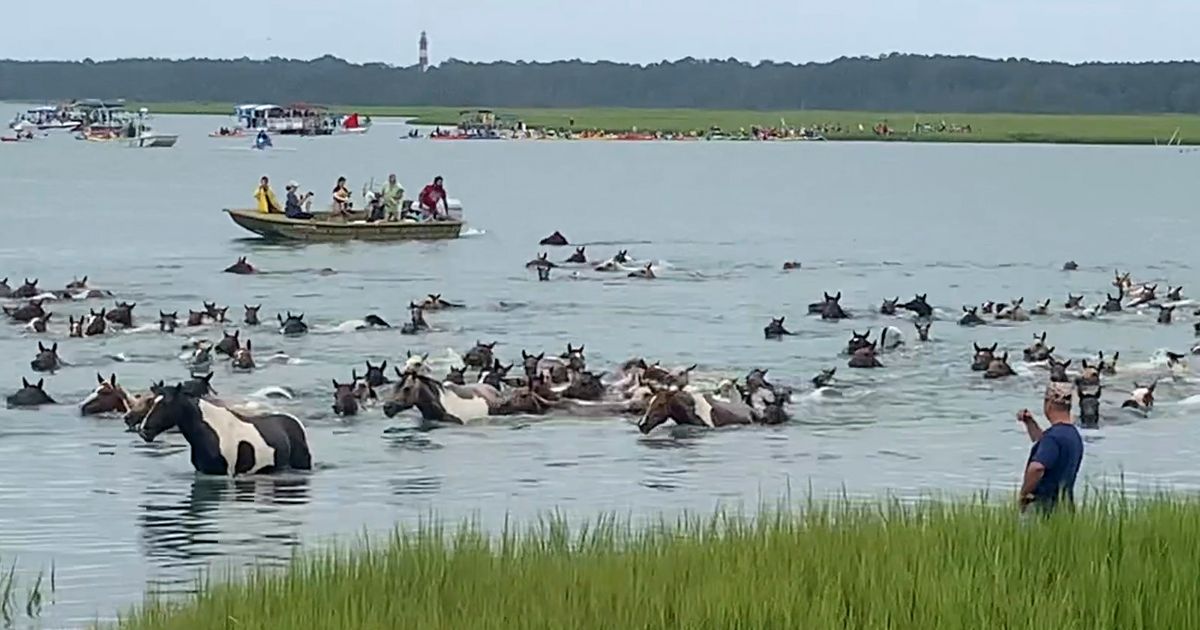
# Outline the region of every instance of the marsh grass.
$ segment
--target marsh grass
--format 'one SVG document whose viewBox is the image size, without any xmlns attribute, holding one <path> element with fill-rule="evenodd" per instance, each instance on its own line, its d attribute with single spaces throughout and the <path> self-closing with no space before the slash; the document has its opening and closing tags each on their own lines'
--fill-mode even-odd
<svg viewBox="0 0 1200 630">
<path fill-rule="evenodd" d="M 769 509 L 752 518 L 725 513 L 638 525 L 609 516 L 573 527 L 558 516 L 490 538 L 471 523 L 452 528 L 435 524 L 298 557 L 287 571 L 254 571 L 240 581 L 205 584 L 189 602 L 150 600 L 118 622 L 123 629 L 436 628 L 857 628 L 1200 628 L 1200 535 L 1200 503 L 1164 496 L 1135 502 L 1105 498 L 1089 500 L 1077 513 L 1022 521 L 1011 508 L 984 499 L 941 503 L 811 503 L 799 510 Z"/>
<path fill-rule="evenodd" d="M 19 582 L 15 561 L 0 573 L 0 627 L 7 628 L 13 627 L 24 618 L 30 620 L 37 619 L 41 614 L 46 595 L 45 589 L 49 586 L 49 594 L 52 596 L 56 588 L 55 568 L 51 566 L 48 586 L 44 572 L 39 572 L 28 586 L 23 587 Z"/>
<path fill-rule="evenodd" d="M 1138 144 L 1166 143 L 1178 129 L 1182 144 L 1200 144 L 1200 116 L 1176 114 L 1104 115 L 978 113 L 973 114 L 809 110 L 775 111 L 670 109 L 592 108 L 560 109 L 554 108 L 496 108 L 497 113 L 514 115 L 532 127 L 546 127 L 560 129 L 622 131 L 702 132 L 716 125 L 728 133 L 756 125 L 778 127 L 783 119 L 792 128 L 817 124 L 843 125 L 845 133 L 829 135 L 830 140 L 879 140 L 871 130 L 875 123 L 886 120 L 896 133 L 885 139 L 896 141 L 947 142 Z M 353 111 L 372 116 L 401 116 L 414 118 L 421 124 L 454 126 L 459 118 L 460 107 L 335 106 L 337 111 Z M 153 113 L 210 114 L 231 115 L 234 105 L 226 103 L 145 103 Z M 942 121 L 952 125 L 972 125 L 973 133 L 926 133 L 909 135 L 915 122 L 936 124 Z"/>
</svg>

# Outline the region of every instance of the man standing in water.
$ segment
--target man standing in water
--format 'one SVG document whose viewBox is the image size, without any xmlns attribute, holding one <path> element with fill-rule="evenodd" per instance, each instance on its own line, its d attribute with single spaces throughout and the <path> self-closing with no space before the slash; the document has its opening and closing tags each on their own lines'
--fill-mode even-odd
<svg viewBox="0 0 1200 630">
<path fill-rule="evenodd" d="M 1046 390 L 1044 400 L 1044 413 L 1051 425 L 1043 431 L 1027 408 L 1018 413 L 1018 421 L 1024 425 L 1031 440 L 1034 444 L 1027 462 L 1020 491 L 1019 500 L 1022 512 L 1027 512 L 1031 507 L 1046 516 L 1056 509 L 1060 500 L 1065 501 L 1069 510 L 1074 508 L 1073 489 L 1082 460 L 1084 451 L 1082 439 L 1071 418 L 1071 405 L 1072 389 L 1069 383 L 1050 382 Z"/>
</svg>

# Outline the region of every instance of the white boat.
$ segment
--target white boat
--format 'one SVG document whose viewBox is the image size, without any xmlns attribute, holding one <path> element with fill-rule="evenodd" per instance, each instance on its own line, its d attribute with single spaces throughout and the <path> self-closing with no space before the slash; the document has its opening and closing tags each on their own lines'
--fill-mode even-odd
<svg viewBox="0 0 1200 630">
<path fill-rule="evenodd" d="M 140 134 L 134 138 L 128 139 L 128 146 L 132 148 L 169 148 L 174 146 L 178 139 L 178 135 L 153 133 L 148 131 Z"/>
<path fill-rule="evenodd" d="M 67 105 L 59 106 L 43 106 L 30 109 L 16 117 L 8 126 L 15 131 L 25 131 L 74 130 L 82 125 L 81 116 L 74 108 Z"/>
<path fill-rule="evenodd" d="M 331 113 L 323 106 L 298 103 L 285 106 L 269 104 L 244 104 L 236 106 L 234 113 L 240 127 L 248 131 L 266 131 L 272 134 L 284 135 L 325 136 L 340 134 L 361 134 L 366 132 L 371 124 L 370 117 L 353 114 L 343 116 Z"/>
</svg>

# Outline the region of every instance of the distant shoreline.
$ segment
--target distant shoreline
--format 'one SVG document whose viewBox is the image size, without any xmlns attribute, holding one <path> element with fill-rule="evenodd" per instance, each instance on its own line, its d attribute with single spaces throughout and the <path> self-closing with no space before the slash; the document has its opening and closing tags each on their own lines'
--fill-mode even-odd
<svg viewBox="0 0 1200 630">
<path fill-rule="evenodd" d="M 780 111 L 602 108 L 493 108 L 497 114 L 517 118 L 532 128 L 580 131 L 689 133 L 702 134 L 715 126 L 732 135 L 755 126 L 776 128 L 784 124 L 792 128 L 820 126 L 824 137 L 831 141 L 893 141 L 949 143 L 996 143 L 1141 145 L 1165 144 L 1174 136 L 1180 145 L 1200 146 L 1200 115 L 1170 114 L 1118 115 L 922 113 L 806 110 Z M 355 112 L 374 117 L 405 117 L 420 125 L 456 126 L 460 111 L 475 107 L 432 107 L 335 105 L 330 108 L 344 113 Z M 130 107 L 147 107 L 153 114 L 232 115 L 234 103 L 131 103 Z M 871 128 L 885 120 L 893 133 L 880 137 Z M 914 133 L 915 124 L 929 125 L 927 130 Z M 949 130 L 970 127 L 970 132 Z"/>
</svg>

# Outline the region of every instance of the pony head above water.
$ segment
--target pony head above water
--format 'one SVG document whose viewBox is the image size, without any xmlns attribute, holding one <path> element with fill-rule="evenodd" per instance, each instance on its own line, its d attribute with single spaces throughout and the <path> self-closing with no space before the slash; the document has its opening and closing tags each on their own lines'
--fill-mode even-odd
<svg viewBox="0 0 1200 630">
<path fill-rule="evenodd" d="M 1062 267 L 1062 271 L 1073 271 L 1078 270 L 1079 266 L 1073 259 L 1064 263 Z"/>
<path fill-rule="evenodd" d="M 1122 301 L 1125 296 L 1124 290 L 1119 290 L 1118 294 L 1115 298 L 1112 294 L 1106 294 L 1106 301 L 1103 307 L 1103 312 L 1119 312 L 1123 310 Z"/>
<path fill-rule="evenodd" d="M 58 345 L 57 341 L 48 347 L 39 341 L 38 344 L 38 352 L 34 359 L 30 363 L 31 369 L 36 372 L 54 372 L 61 368 L 61 362 L 57 354 Z"/>
<path fill-rule="evenodd" d="M 1051 355 L 1048 359 L 1049 369 L 1050 373 L 1049 377 L 1051 382 L 1069 382 L 1069 378 L 1067 373 L 1067 369 L 1072 362 L 1071 360 L 1063 361 L 1058 361 Z"/>
<path fill-rule="evenodd" d="M 288 310 L 286 318 L 277 314 L 277 318 L 280 328 L 280 333 L 285 336 L 300 336 L 308 333 L 308 326 L 304 321 L 304 314 L 294 315 Z"/>
<path fill-rule="evenodd" d="M 577 372 L 581 372 L 586 370 L 586 359 L 584 353 L 585 345 L 581 345 L 576 349 L 572 344 L 568 343 L 565 352 L 560 355 L 560 359 L 566 362 L 568 369 Z"/>
<path fill-rule="evenodd" d="M 897 312 L 899 298 L 898 297 L 889 300 L 885 298 L 882 302 L 879 311 L 880 314 L 885 315 L 895 315 Z"/>
<path fill-rule="evenodd" d="M 972 365 L 972 371 L 986 371 L 995 356 L 998 345 L 998 342 L 989 347 L 981 346 L 977 344 L 973 344 L 974 350 L 974 355 Z"/>
<path fill-rule="evenodd" d="M 215 303 L 203 302 L 204 311 L 206 316 L 215 322 L 222 323 L 227 323 L 226 315 L 229 307 L 220 307 Z"/>
<path fill-rule="evenodd" d="M 116 375 L 112 373 L 107 381 L 101 374 L 97 373 L 97 380 L 98 384 L 91 394 L 80 403 L 80 411 L 82 415 L 87 416 L 109 413 L 128 413 L 131 409 L 130 397 L 118 383 Z"/>
<path fill-rule="evenodd" d="M 1008 363 L 1008 353 L 1006 352 L 1001 355 L 993 354 L 992 358 L 984 374 L 984 378 L 989 379 L 996 379 L 1005 378 L 1009 376 L 1015 375 L 1015 372 Z"/>
<path fill-rule="evenodd" d="M 644 267 L 631 272 L 626 275 L 630 278 L 651 279 L 656 279 L 657 277 L 652 267 L 652 263 L 647 263 Z"/>
<path fill-rule="evenodd" d="M 88 276 L 86 275 L 81 278 L 75 278 L 65 286 L 66 290 L 71 291 L 76 291 L 88 289 Z"/>
<path fill-rule="evenodd" d="M 1173 287 L 1169 285 L 1167 294 L 1166 298 L 1168 301 L 1177 302 L 1183 300 L 1182 293 L 1183 286 Z"/>
<path fill-rule="evenodd" d="M 828 369 L 824 369 L 817 375 L 810 379 L 815 388 L 822 388 L 830 386 L 833 382 L 836 371 L 836 368 L 830 368 Z"/>
<path fill-rule="evenodd" d="M 244 323 L 249 326 L 255 326 L 260 325 L 260 320 L 259 313 L 262 305 L 260 304 L 255 306 L 244 305 Z"/>
<path fill-rule="evenodd" d="M 84 335 L 83 327 L 84 323 L 84 317 L 77 320 L 72 316 L 69 316 L 69 321 L 68 336 L 71 338 L 82 338 Z"/>
<path fill-rule="evenodd" d="M 231 335 L 222 329 L 222 337 L 221 341 L 217 343 L 214 349 L 218 353 L 232 358 L 236 352 L 240 347 L 240 331 L 237 330 Z"/>
<path fill-rule="evenodd" d="M 872 345 L 869 337 L 871 333 L 871 329 L 868 328 L 865 334 L 860 334 L 855 331 L 852 331 L 852 336 L 847 346 L 846 354 L 853 355 L 857 350 Z"/>
<path fill-rule="evenodd" d="M 470 368 L 485 369 L 491 366 L 494 360 L 494 352 L 497 342 L 493 341 L 488 345 L 477 340 L 475 346 L 466 352 L 463 357 L 463 362 L 466 367 Z"/>
<path fill-rule="evenodd" d="M 1082 295 L 1076 296 L 1068 293 L 1068 298 L 1064 305 L 1065 308 L 1070 310 L 1083 308 L 1083 302 L 1084 296 Z"/>
<path fill-rule="evenodd" d="M 11 297 L 19 299 L 24 299 L 33 298 L 41 293 L 37 287 L 39 279 L 30 280 L 26 278 L 22 286 L 17 289 L 13 292 Z"/>
<path fill-rule="evenodd" d="M 833 295 L 823 292 L 823 302 L 818 305 L 817 311 L 823 320 L 836 320 L 849 318 L 839 303 L 842 296 L 840 291 Z M 814 305 L 810 305 L 810 312 L 812 311 Z"/>
<path fill-rule="evenodd" d="M 189 327 L 197 327 L 203 325 L 204 322 L 205 312 L 201 311 L 200 312 L 189 310 L 189 314 L 186 325 Z"/>
<path fill-rule="evenodd" d="M 90 309 L 90 315 L 84 328 L 84 335 L 88 337 L 102 335 L 106 332 L 106 310 L 102 309 L 98 312 Z"/>
<path fill-rule="evenodd" d="M 932 322 L 928 320 L 918 320 L 914 322 L 919 341 L 926 342 L 930 341 L 929 334 Z"/>
<path fill-rule="evenodd" d="M 341 384 L 335 379 L 332 380 L 334 391 L 334 402 L 332 408 L 336 415 L 348 417 L 357 415 L 359 409 L 358 398 L 355 393 L 355 382 Z"/>
<path fill-rule="evenodd" d="M 1035 343 L 1023 350 L 1024 360 L 1030 362 L 1039 362 L 1047 360 L 1053 353 L 1055 348 L 1046 345 L 1047 332 L 1042 332 L 1041 335 L 1034 335 Z"/>
<path fill-rule="evenodd" d="M 22 389 L 14 394 L 7 397 L 6 402 L 9 407 L 37 407 L 43 405 L 49 405 L 58 404 L 44 391 L 44 379 L 40 379 L 35 383 L 31 383 L 22 377 Z"/>
<path fill-rule="evenodd" d="M 877 344 L 871 341 L 868 345 L 861 347 L 854 351 L 847 365 L 852 368 L 879 368 L 883 367 L 877 357 Z"/>
<path fill-rule="evenodd" d="M 985 320 L 980 317 L 979 312 L 980 307 L 971 307 L 963 306 L 962 308 L 964 315 L 959 319 L 958 324 L 961 326 L 977 326 L 986 324 Z"/>
<path fill-rule="evenodd" d="M 241 275 L 250 275 L 255 273 L 258 271 L 247 261 L 247 257 L 243 256 L 238 258 L 236 262 L 224 269 L 224 273 L 229 273 Z"/>
<path fill-rule="evenodd" d="M 543 267 L 537 268 L 538 280 L 540 282 L 546 282 L 550 281 L 550 269 Z"/>
<path fill-rule="evenodd" d="M 177 311 L 175 312 L 167 313 L 160 310 L 159 315 L 159 322 L 160 332 L 171 333 L 175 332 L 178 325 L 178 318 Z"/>
<path fill-rule="evenodd" d="M 107 321 L 125 328 L 129 328 L 133 326 L 132 311 L 137 303 L 120 302 L 116 302 L 114 308 L 105 315 Z"/>
<path fill-rule="evenodd" d="M 1158 305 L 1159 312 L 1157 318 L 1157 323 L 1162 324 L 1170 324 L 1172 321 L 1172 316 L 1177 306 L 1168 306 Z"/>
<path fill-rule="evenodd" d="M 232 365 L 233 369 L 243 371 L 249 371 L 255 369 L 256 365 L 252 355 L 252 343 L 250 339 L 247 339 L 244 346 L 237 348 L 232 356 Z"/>
<path fill-rule="evenodd" d="M 1051 299 L 1047 299 L 1042 302 L 1035 305 L 1029 312 L 1030 315 L 1044 316 L 1049 314 L 1049 310 Z"/>
<path fill-rule="evenodd" d="M 586 264 L 588 261 L 585 252 L 585 247 L 576 247 L 574 254 L 565 260 L 566 263 L 573 264 Z"/>
<path fill-rule="evenodd" d="M 381 387 L 386 384 L 391 382 L 386 376 L 386 369 L 389 363 L 385 360 L 379 365 L 373 365 L 369 360 L 364 362 L 366 363 L 365 381 L 372 387 Z"/>
<path fill-rule="evenodd" d="M 764 328 L 764 335 L 766 339 L 780 339 L 784 336 L 789 336 L 793 334 L 784 327 L 785 317 L 780 317 L 778 318 L 772 318 L 770 324 Z"/>
<path fill-rule="evenodd" d="M 452 366 L 448 368 L 448 373 L 444 380 L 446 382 L 458 385 L 466 385 L 465 374 L 466 368 L 460 368 Z"/>
<path fill-rule="evenodd" d="M 1110 360 L 1106 360 L 1103 350 L 1098 353 L 1098 363 L 1097 368 L 1102 375 L 1116 375 L 1117 371 L 1117 364 L 1119 359 L 1120 353 L 1119 351 L 1114 353 Z"/>
<path fill-rule="evenodd" d="M 930 318 L 933 314 L 933 309 L 927 300 L 927 294 L 917 294 L 913 299 L 899 307 L 914 313 L 917 317 L 924 318 Z"/>
</svg>

